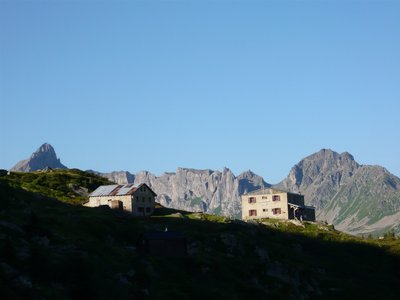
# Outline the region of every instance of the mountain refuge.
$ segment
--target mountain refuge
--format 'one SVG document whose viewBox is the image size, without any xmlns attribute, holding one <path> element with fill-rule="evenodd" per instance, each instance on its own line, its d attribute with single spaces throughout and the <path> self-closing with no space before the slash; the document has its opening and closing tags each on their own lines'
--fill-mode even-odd
<svg viewBox="0 0 400 300">
<path fill-rule="evenodd" d="M 100 186 L 89 195 L 89 201 L 83 205 L 89 207 L 95 207 L 103 205 L 106 205 L 113 209 L 130 212 L 135 216 L 149 216 L 153 214 L 155 206 L 155 197 L 157 196 L 152 189 L 151 189 L 145 184 L 136 185 L 132 184 L 127 184 L 125 185 L 104 185 Z"/>
<path fill-rule="evenodd" d="M 266 218 L 287 219 L 294 219 L 311 221 L 315 221 L 315 207 L 311 206 L 306 206 L 304 203 L 304 196 L 299 194 L 284 191 L 271 188 L 261 189 L 242 195 L 242 220 Z"/>
</svg>

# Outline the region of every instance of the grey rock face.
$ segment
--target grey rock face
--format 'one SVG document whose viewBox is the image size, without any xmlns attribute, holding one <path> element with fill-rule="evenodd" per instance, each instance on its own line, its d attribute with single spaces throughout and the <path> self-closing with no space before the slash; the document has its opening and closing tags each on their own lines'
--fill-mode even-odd
<svg viewBox="0 0 400 300">
<path fill-rule="evenodd" d="M 320 217 L 334 223 L 337 229 L 347 231 L 353 233 L 369 233 L 382 234 L 391 228 L 400 226 L 400 179 L 390 173 L 385 169 L 379 166 L 362 166 L 356 172 L 349 182 L 338 191 L 328 204 L 320 213 Z"/>
<path fill-rule="evenodd" d="M 346 184 L 360 166 L 348 152 L 340 154 L 328 149 L 322 149 L 322 150 L 307 157 L 302 160 L 292 168 L 287 178 L 275 187 L 294 192 L 299 192 L 305 195 L 305 198 L 308 204 L 316 206 L 317 209 L 322 209 L 332 198 L 342 185 Z"/>
<path fill-rule="evenodd" d="M 57 169 L 55 168 L 63 169 L 67 169 L 67 167 L 63 165 L 57 157 L 54 148 L 49 144 L 45 143 L 37 150 L 27 159 L 19 162 L 10 170 L 13 171 L 26 172 L 30 172 L 44 169 L 48 168 Z"/>
<path fill-rule="evenodd" d="M 86 171 L 106 178 L 109 180 L 118 184 L 122 184 L 133 183 L 135 179 L 135 175 L 132 174 L 126 171 L 115 171 L 108 173 L 102 173 L 91 170 Z"/>
<path fill-rule="evenodd" d="M 324 220 L 334 224 L 336 228 L 352 233 L 372 233 L 379 234 L 393 228 L 400 228 L 400 179 L 390 173 L 385 169 L 379 166 L 373 166 L 359 165 L 349 153 L 339 154 L 331 150 L 324 149 L 303 159 L 292 168 L 287 178 L 275 187 L 304 194 L 306 203 L 317 207 L 317 219 Z"/>
<path fill-rule="evenodd" d="M 237 177 L 239 180 L 239 194 L 241 195 L 255 190 L 256 189 L 263 188 L 267 188 L 271 187 L 271 185 L 265 182 L 263 178 L 260 176 L 254 173 L 250 170 L 247 171 L 242 173 Z"/>
<path fill-rule="evenodd" d="M 156 178 L 153 176 L 149 176 L 150 185 L 158 194 L 158 198 L 161 204 L 171 207 L 172 205 L 176 208 L 192 211 L 199 211 L 232 216 L 236 214 L 240 209 L 239 201 L 240 197 L 238 192 L 239 182 L 232 172 L 226 168 L 222 171 L 200 170 L 178 168 L 175 174 L 168 173 Z"/>
<path fill-rule="evenodd" d="M 237 177 L 226 167 L 222 171 L 202 170 L 179 168 L 173 173 L 165 173 L 158 177 L 148 171 L 143 171 L 131 176 L 127 176 L 122 172 L 104 173 L 100 175 L 120 184 L 129 183 L 134 183 L 136 184 L 145 183 L 153 189 L 158 194 L 157 201 L 167 207 L 189 211 L 199 211 L 228 216 L 239 217 L 241 213 L 241 200 L 240 195 L 244 192 L 270 186 L 259 176 L 250 171 L 244 172 Z"/>
</svg>

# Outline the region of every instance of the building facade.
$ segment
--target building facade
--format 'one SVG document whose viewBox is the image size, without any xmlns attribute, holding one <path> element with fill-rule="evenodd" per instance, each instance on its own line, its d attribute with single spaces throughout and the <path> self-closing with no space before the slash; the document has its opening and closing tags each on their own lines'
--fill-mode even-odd
<svg viewBox="0 0 400 300">
<path fill-rule="evenodd" d="M 243 195 L 242 196 L 242 220 L 268 218 L 283 219 L 287 220 L 290 219 L 294 219 L 311 221 L 315 221 L 315 208 L 311 206 L 306 206 L 304 203 L 304 196 L 299 194 L 293 193 L 271 188 L 257 190 Z"/>
<path fill-rule="evenodd" d="M 107 205 L 111 208 L 132 213 L 135 216 L 149 216 L 153 214 L 155 206 L 155 198 L 157 195 L 145 184 L 141 184 L 137 186 L 130 184 L 124 185 L 108 185 L 100 186 L 89 195 L 89 201 L 83 205 L 89 207 L 95 207 L 103 205 Z"/>
</svg>

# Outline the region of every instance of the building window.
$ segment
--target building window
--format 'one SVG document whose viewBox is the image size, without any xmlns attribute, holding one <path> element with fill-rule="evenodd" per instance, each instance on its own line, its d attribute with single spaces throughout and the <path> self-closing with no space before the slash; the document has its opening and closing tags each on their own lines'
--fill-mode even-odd
<svg viewBox="0 0 400 300">
<path fill-rule="evenodd" d="M 138 207 L 138 212 L 144 212 L 144 207 Z"/>
<path fill-rule="evenodd" d="M 137 196 L 135 197 L 137 202 L 139 202 L 139 197 Z"/>
<path fill-rule="evenodd" d="M 263 212 L 268 212 L 268 209 L 263 209 Z"/>
<path fill-rule="evenodd" d="M 268 196 L 262 196 L 262 200 L 263 199 L 267 200 L 268 198 Z"/>
<path fill-rule="evenodd" d="M 146 187 L 145 186 L 141 187 L 143 188 L 143 192 L 147 191 L 146 190 Z"/>
<path fill-rule="evenodd" d="M 276 208 L 272 209 L 273 214 L 276 215 L 281 214 L 281 208 Z"/>
<path fill-rule="evenodd" d="M 278 195 L 274 195 L 273 197 L 273 201 L 280 201 L 280 196 Z"/>
<path fill-rule="evenodd" d="M 149 203 L 153 202 L 152 201 L 152 198 L 150 196 L 148 199 Z"/>
<path fill-rule="evenodd" d="M 145 201 L 145 197 L 142 197 L 142 201 L 144 204 Z"/>
<path fill-rule="evenodd" d="M 249 216 L 257 216 L 257 210 L 249 210 Z"/>
<path fill-rule="evenodd" d="M 248 198 L 248 203 L 256 203 L 256 198 L 255 197 L 252 197 Z"/>
<path fill-rule="evenodd" d="M 149 207 L 146 208 L 146 213 L 150 213 L 151 212 L 151 208 Z"/>
</svg>

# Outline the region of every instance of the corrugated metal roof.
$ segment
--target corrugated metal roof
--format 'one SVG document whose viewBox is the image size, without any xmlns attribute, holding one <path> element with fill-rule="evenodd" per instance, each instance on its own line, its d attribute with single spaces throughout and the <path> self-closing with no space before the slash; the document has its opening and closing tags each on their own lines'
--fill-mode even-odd
<svg viewBox="0 0 400 300">
<path fill-rule="evenodd" d="M 112 191 L 118 187 L 118 185 L 102 185 L 104 186 L 99 186 L 96 190 L 91 193 L 90 196 L 105 196 L 109 195 Z"/>
<path fill-rule="evenodd" d="M 94 191 L 89 195 L 90 197 L 105 196 L 119 196 L 132 194 L 140 185 L 136 186 L 132 184 L 128 184 L 124 185 L 108 185 L 100 186 Z"/>
<path fill-rule="evenodd" d="M 123 195 L 132 194 L 129 192 L 133 189 L 137 190 L 137 187 L 132 185 L 133 184 L 129 184 L 122 186 L 119 190 L 116 195 Z"/>
</svg>

